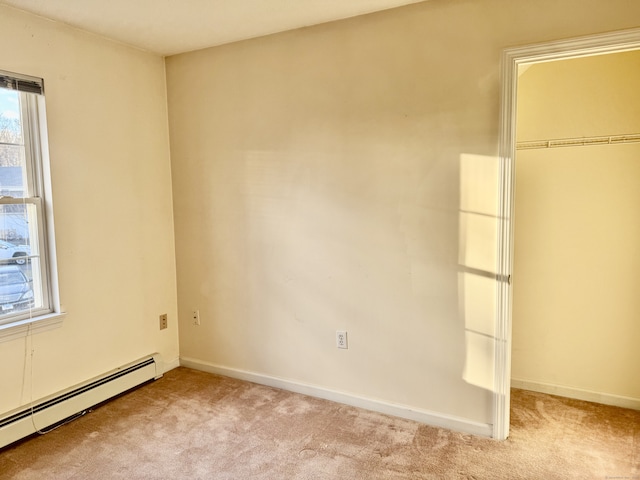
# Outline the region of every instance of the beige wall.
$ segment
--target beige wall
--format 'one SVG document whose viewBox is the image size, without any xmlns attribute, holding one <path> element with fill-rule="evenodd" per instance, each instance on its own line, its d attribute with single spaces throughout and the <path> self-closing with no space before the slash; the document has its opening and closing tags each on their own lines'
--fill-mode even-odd
<svg viewBox="0 0 640 480">
<path fill-rule="evenodd" d="M 513 332 L 513 379 L 544 385 L 553 385 L 640 400 L 640 351 L 637 347 L 640 337 L 640 304 L 638 293 L 640 272 L 640 143 L 623 145 L 579 147 L 521 151 L 517 155 Z M 640 133 L 640 51 L 534 65 L 519 78 L 518 140 L 530 140 Z"/>
<path fill-rule="evenodd" d="M 0 5 L 0 28 L 4 39 L 0 46 L 0 69 L 42 77 L 45 81 L 52 174 L 61 301 L 68 314 L 61 328 L 21 339 L 0 344 L 0 412 L 4 412 L 107 371 L 152 352 L 160 352 L 166 362 L 175 362 L 178 356 L 175 270 L 168 133 L 163 59 Z M 169 329 L 159 332 L 158 317 L 160 313 L 169 313 Z"/>
<path fill-rule="evenodd" d="M 434 0 L 405 8 L 167 58 L 167 70 L 177 256 L 181 356 L 204 364 L 242 370 L 491 424 L 491 391 L 463 379 L 467 355 L 465 324 L 459 305 L 467 301 L 458 282 L 460 211 L 460 164 L 463 159 L 485 159 L 497 155 L 500 53 L 506 47 L 636 26 L 640 5 L 623 0 L 589 1 Z M 335 329 L 349 330 L 349 350 L 335 349 Z M 489 349 L 488 362 L 470 365 L 490 380 L 493 369 Z M 191 310 L 199 308 L 202 326 L 190 325 Z"/>
</svg>

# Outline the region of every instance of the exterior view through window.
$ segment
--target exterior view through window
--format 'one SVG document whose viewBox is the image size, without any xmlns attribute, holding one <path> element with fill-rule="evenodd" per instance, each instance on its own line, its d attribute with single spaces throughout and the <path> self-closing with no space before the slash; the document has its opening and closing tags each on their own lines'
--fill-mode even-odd
<svg viewBox="0 0 640 480">
<path fill-rule="evenodd" d="M 45 217 L 48 185 L 46 157 L 43 146 L 45 135 L 43 87 L 42 80 L 0 71 L 0 327 L 27 319 L 33 319 L 54 312 L 50 261 L 52 256 L 48 249 L 47 228 L 51 220 Z"/>
</svg>

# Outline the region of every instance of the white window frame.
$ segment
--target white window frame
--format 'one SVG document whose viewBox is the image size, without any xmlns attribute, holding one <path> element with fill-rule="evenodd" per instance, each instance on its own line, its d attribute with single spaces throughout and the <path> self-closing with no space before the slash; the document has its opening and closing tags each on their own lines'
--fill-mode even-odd
<svg viewBox="0 0 640 480">
<path fill-rule="evenodd" d="M 27 185 L 22 198 L 0 197 L 0 205 L 33 205 L 36 213 L 36 227 L 31 231 L 32 247 L 37 245 L 30 258 L 38 258 L 39 276 L 33 283 L 42 295 L 42 305 L 36 308 L 19 312 L 0 319 L 0 342 L 16 339 L 29 334 L 51 329 L 61 325 L 64 315 L 60 306 L 57 277 L 50 169 L 43 80 L 35 77 L 0 71 L 0 77 L 15 80 L 15 85 L 8 85 L 9 89 L 19 90 L 21 111 L 23 139 L 25 154 Z M 22 90 L 19 85 L 23 80 L 40 86 L 40 94 Z M 0 82 L 0 88 L 6 88 L 4 84 Z"/>
</svg>

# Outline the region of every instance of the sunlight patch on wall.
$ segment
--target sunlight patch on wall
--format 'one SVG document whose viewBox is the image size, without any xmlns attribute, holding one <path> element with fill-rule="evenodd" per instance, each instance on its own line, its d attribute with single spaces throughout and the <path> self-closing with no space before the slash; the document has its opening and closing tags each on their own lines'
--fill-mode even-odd
<svg viewBox="0 0 640 480">
<path fill-rule="evenodd" d="M 460 204 L 459 227 L 459 306 L 460 316 L 464 321 L 466 354 L 463 378 L 468 383 L 494 391 L 495 322 L 496 308 L 496 285 L 499 167 L 498 158 L 494 157 L 468 154 L 461 154 L 460 159 Z"/>
</svg>

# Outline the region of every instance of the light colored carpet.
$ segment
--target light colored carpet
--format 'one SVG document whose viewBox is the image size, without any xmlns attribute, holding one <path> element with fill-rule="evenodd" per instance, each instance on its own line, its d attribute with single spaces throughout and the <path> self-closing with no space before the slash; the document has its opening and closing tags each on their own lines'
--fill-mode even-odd
<svg viewBox="0 0 640 480">
<path fill-rule="evenodd" d="M 640 412 L 518 390 L 513 390 L 511 438 L 503 442 L 466 435 L 327 401 L 179 367 L 160 379 L 101 406 L 84 416 L 43 436 L 37 436 L 0 451 L 0 479 L 201 479 L 507 479 L 611 479 L 640 480 Z"/>
</svg>

